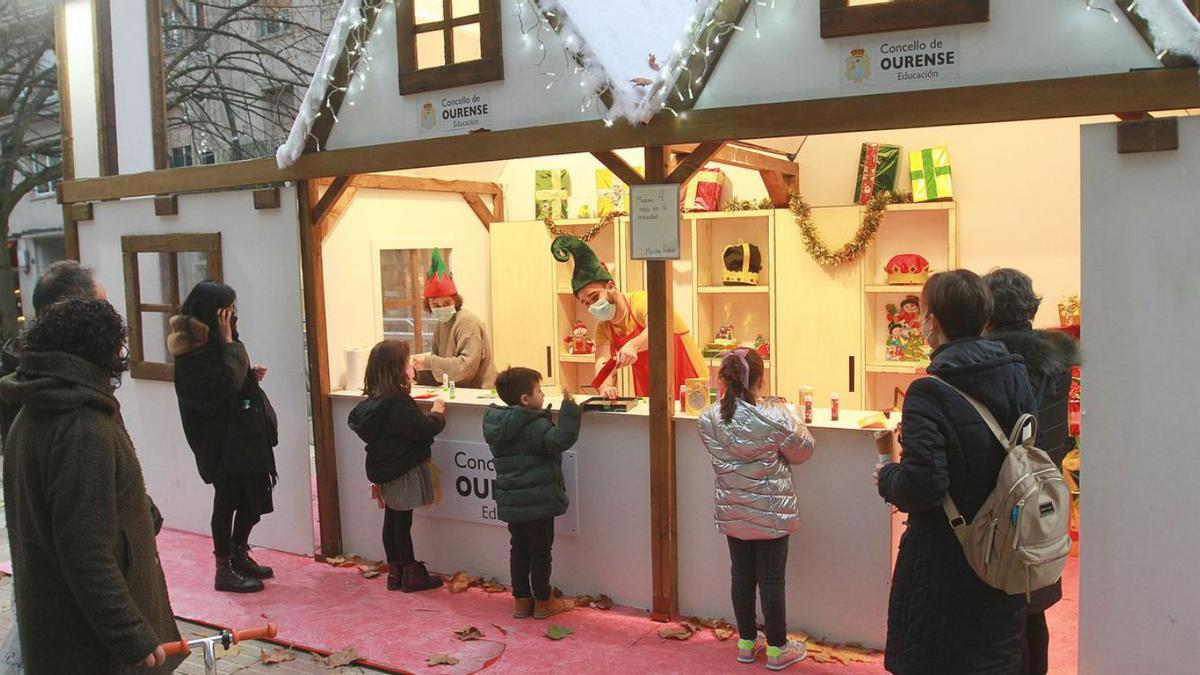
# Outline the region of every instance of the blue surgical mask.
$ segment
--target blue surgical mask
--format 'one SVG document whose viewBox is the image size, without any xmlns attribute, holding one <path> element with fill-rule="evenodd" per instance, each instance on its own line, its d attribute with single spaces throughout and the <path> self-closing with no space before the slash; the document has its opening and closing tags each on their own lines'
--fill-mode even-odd
<svg viewBox="0 0 1200 675">
<path fill-rule="evenodd" d="M 604 296 L 589 306 L 588 310 L 591 315 L 598 320 L 603 321 L 611 321 L 615 316 L 616 310 L 616 306 L 608 300 L 607 296 Z"/>
<path fill-rule="evenodd" d="M 456 315 L 456 308 L 451 305 L 450 306 L 438 307 L 432 307 L 431 312 L 434 318 L 441 323 L 445 323 L 451 320 Z"/>
</svg>

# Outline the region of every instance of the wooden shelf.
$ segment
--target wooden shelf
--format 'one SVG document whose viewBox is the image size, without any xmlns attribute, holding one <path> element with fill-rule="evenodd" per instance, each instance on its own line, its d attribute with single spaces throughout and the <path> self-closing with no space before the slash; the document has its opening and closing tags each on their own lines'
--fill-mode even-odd
<svg viewBox="0 0 1200 675">
<path fill-rule="evenodd" d="M 920 294 L 923 290 L 924 286 L 921 284 L 906 284 L 902 285 L 877 284 L 873 285 L 866 285 L 864 289 L 867 294 Z"/>
<path fill-rule="evenodd" d="M 565 353 L 561 353 L 559 358 L 560 362 L 566 363 L 595 364 L 595 358 L 594 354 L 586 354 L 574 355 Z"/>
<path fill-rule="evenodd" d="M 574 296 L 574 292 L 569 288 L 560 288 L 556 290 L 559 295 L 565 295 Z"/>
<path fill-rule="evenodd" d="M 866 366 L 865 371 L 869 373 L 910 374 L 920 374 L 930 365 L 930 361 L 888 361 L 870 361 Z"/>
<path fill-rule="evenodd" d="M 956 202 L 952 200 L 948 201 L 913 203 L 892 204 L 888 205 L 887 211 L 892 212 L 932 211 L 948 211 L 956 208 Z"/>
<path fill-rule="evenodd" d="M 773 217 L 775 210 L 766 210 L 725 211 L 707 212 L 684 212 L 680 214 L 682 219 L 705 220 L 715 220 L 747 218 Z"/>
<path fill-rule="evenodd" d="M 761 285 L 757 286 L 716 286 L 700 287 L 696 289 L 698 294 L 720 295 L 727 294 L 769 294 L 770 290 L 770 286 Z"/>
</svg>

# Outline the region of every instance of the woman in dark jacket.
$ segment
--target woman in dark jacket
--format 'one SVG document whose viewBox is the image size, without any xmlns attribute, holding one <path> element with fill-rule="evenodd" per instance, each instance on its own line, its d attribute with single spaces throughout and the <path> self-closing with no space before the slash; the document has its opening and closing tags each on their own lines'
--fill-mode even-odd
<svg viewBox="0 0 1200 675">
<path fill-rule="evenodd" d="M 168 347 L 175 361 L 175 385 L 184 432 L 196 459 L 201 478 L 216 489 L 211 524 L 216 561 L 215 590 L 231 592 L 255 592 L 263 590 L 262 580 L 273 577 L 273 569 L 257 564 L 249 555 L 248 537 L 262 516 L 273 511 L 272 490 L 277 479 L 273 448 L 277 443 L 277 424 L 274 410 L 259 384 L 266 374 L 266 367 L 251 367 L 246 347 L 238 340 L 235 292 L 230 287 L 207 280 L 198 284 L 189 294 L 182 307 L 182 315 L 172 318 Z"/>
<path fill-rule="evenodd" d="M 159 643 L 179 640 L 156 547 L 154 528 L 139 461 L 121 419 L 113 385 L 126 365 L 123 355 L 126 334 L 122 319 L 105 300 L 68 299 L 47 310 L 27 335 L 17 372 L 0 382 L 3 398 L 22 407 L 12 426 L 4 456 L 4 501 L 13 560 L 16 609 L 25 672 L 32 675 L 70 673 L 111 674 L 135 671 L 171 672 L 184 657 L 166 659 Z"/>
<path fill-rule="evenodd" d="M 903 408 L 901 462 L 877 467 L 879 492 L 886 501 L 909 514 L 908 527 L 901 540 L 890 596 L 885 666 L 890 672 L 926 674 L 1013 673 L 1020 671 L 1025 599 L 987 586 L 969 566 L 941 505 L 948 491 L 964 516 L 972 519 L 995 485 L 1006 452 L 971 405 L 954 391 L 930 377 L 912 383 Z M 1003 427 L 1010 429 L 1021 415 L 1034 409 L 1028 377 L 1020 356 L 1011 355 L 1003 344 L 979 337 L 991 312 L 992 300 L 983 279 L 968 270 L 957 270 L 932 276 L 924 288 L 926 338 L 934 350 L 928 372 L 961 389 L 987 406 Z"/>
<path fill-rule="evenodd" d="M 1038 421 L 1038 435 L 1035 445 L 1046 452 L 1060 469 L 1064 456 L 1069 450 L 1069 395 L 1072 376 L 1072 367 L 1080 363 L 1078 346 L 1074 339 L 1063 333 L 1033 329 L 1032 323 L 1042 300 L 1034 291 L 1030 277 L 1016 269 L 997 269 L 983 277 L 993 296 L 994 306 L 986 337 L 1004 343 L 1009 351 L 1024 358 L 1033 390 Z M 1060 582 L 1034 592 L 1028 604 L 1027 613 L 1024 672 L 1035 675 L 1048 673 L 1049 635 L 1045 612 L 1062 598 L 1062 587 Z"/>
<path fill-rule="evenodd" d="M 424 563 L 416 559 L 411 534 L 413 509 L 433 504 L 435 493 L 431 462 L 431 447 L 435 437 L 445 426 L 445 401 L 435 399 L 429 416 L 420 410 L 410 393 L 415 371 L 410 359 L 410 346 L 405 342 L 384 340 L 372 349 L 367 365 L 364 392 L 367 398 L 356 406 L 349 416 L 348 425 L 366 444 L 366 471 L 368 479 L 376 485 L 385 506 L 383 542 L 388 564 L 388 589 L 412 592 L 435 589 L 442 585 L 441 579 L 429 574 Z"/>
</svg>

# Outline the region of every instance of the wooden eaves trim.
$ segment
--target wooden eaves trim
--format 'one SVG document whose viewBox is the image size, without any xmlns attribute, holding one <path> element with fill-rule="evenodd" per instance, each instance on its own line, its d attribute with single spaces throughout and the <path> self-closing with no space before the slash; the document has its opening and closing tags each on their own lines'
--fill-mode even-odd
<svg viewBox="0 0 1200 675">
<path fill-rule="evenodd" d="M 695 110 L 685 119 L 662 115 L 638 127 L 621 124 L 608 129 L 599 120 L 392 143 L 306 154 L 293 166 L 280 171 L 272 158 L 80 180 L 64 182 L 61 193 L 63 202 L 85 202 L 137 196 L 227 189 L 251 185 L 364 172 L 374 172 L 571 153 L 725 140 L 732 136 L 762 138 L 1097 115 L 1140 110 L 1164 110 L 1200 107 L 1200 86 L 1195 68 L 1173 68 L 1088 76 Z"/>
<path fill-rule="evenodd" d="M 350 176 L 339 176 L 332 180 L 318 179 L 314 182 L 316 186 L 329 186 L 314 207 L 312 215 L 313 221 L 320 229 L 322 241 L 329 236 L 357 189 L 375 189 L 459 193 L 486 229 L 490 229 L 491 223 L 504 219 L 503 187 L 498 184 L 489 182 L 392 175 L 362 174 Z M 484 202 L 481 196 L 489 196 L 493 199 L 491 209 Z"/>
<path fill-rule="evenodd" d="M 330 79 L 321 97 L 322 105 L 306 140 L 305 153 L 319 152 L 324 149 L 331 133 L 347 91 L 348 86 L 355 73 L 363 51 L 352 52 L 351 47 L 357 40 L 347 39 L 344 44 L 336 62 Z M 385 0 L 363 0 L 359 11 L 364 21 L 351 30 L 357 36 L 359 41 L 365 42 L 373 33 L 375 21 Z"/>
</svg>

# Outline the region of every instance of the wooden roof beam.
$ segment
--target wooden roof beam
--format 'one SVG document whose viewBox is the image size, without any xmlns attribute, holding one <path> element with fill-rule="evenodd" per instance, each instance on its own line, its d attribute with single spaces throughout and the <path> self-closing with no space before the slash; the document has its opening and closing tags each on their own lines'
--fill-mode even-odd
<svg viewBox="0 0 1200 675">
<path fill-rule="evenodd" d="M 799 168 L 796 163 L 767 153 L 736 141 L 730 141 L 716 153 L 712 157 L 710 161 L 721 164 L 759 171 L 773 171 L 785 176 L 798 176 Z M 682 155 L 693 152 L 701 144 L 679 144 L 670 146 L 673 155 Z"/>
<path fill-rule="evenodd" d="M 592 152 L 593 156 L 612 172 L 613 174 L 627 185 L 639 185 L 646 182 L 642 174 L 630 165 L 613 151 L 606 150 Z"/>
<path fill-rule="evenodd" d="M 715 141 L 699 144 L 674 167 L 666 178 L 666 182 L 684 185 L 701 170 L 706 163 L 717 155 L 726 145 L 726 141 Z"/>
</svg>

